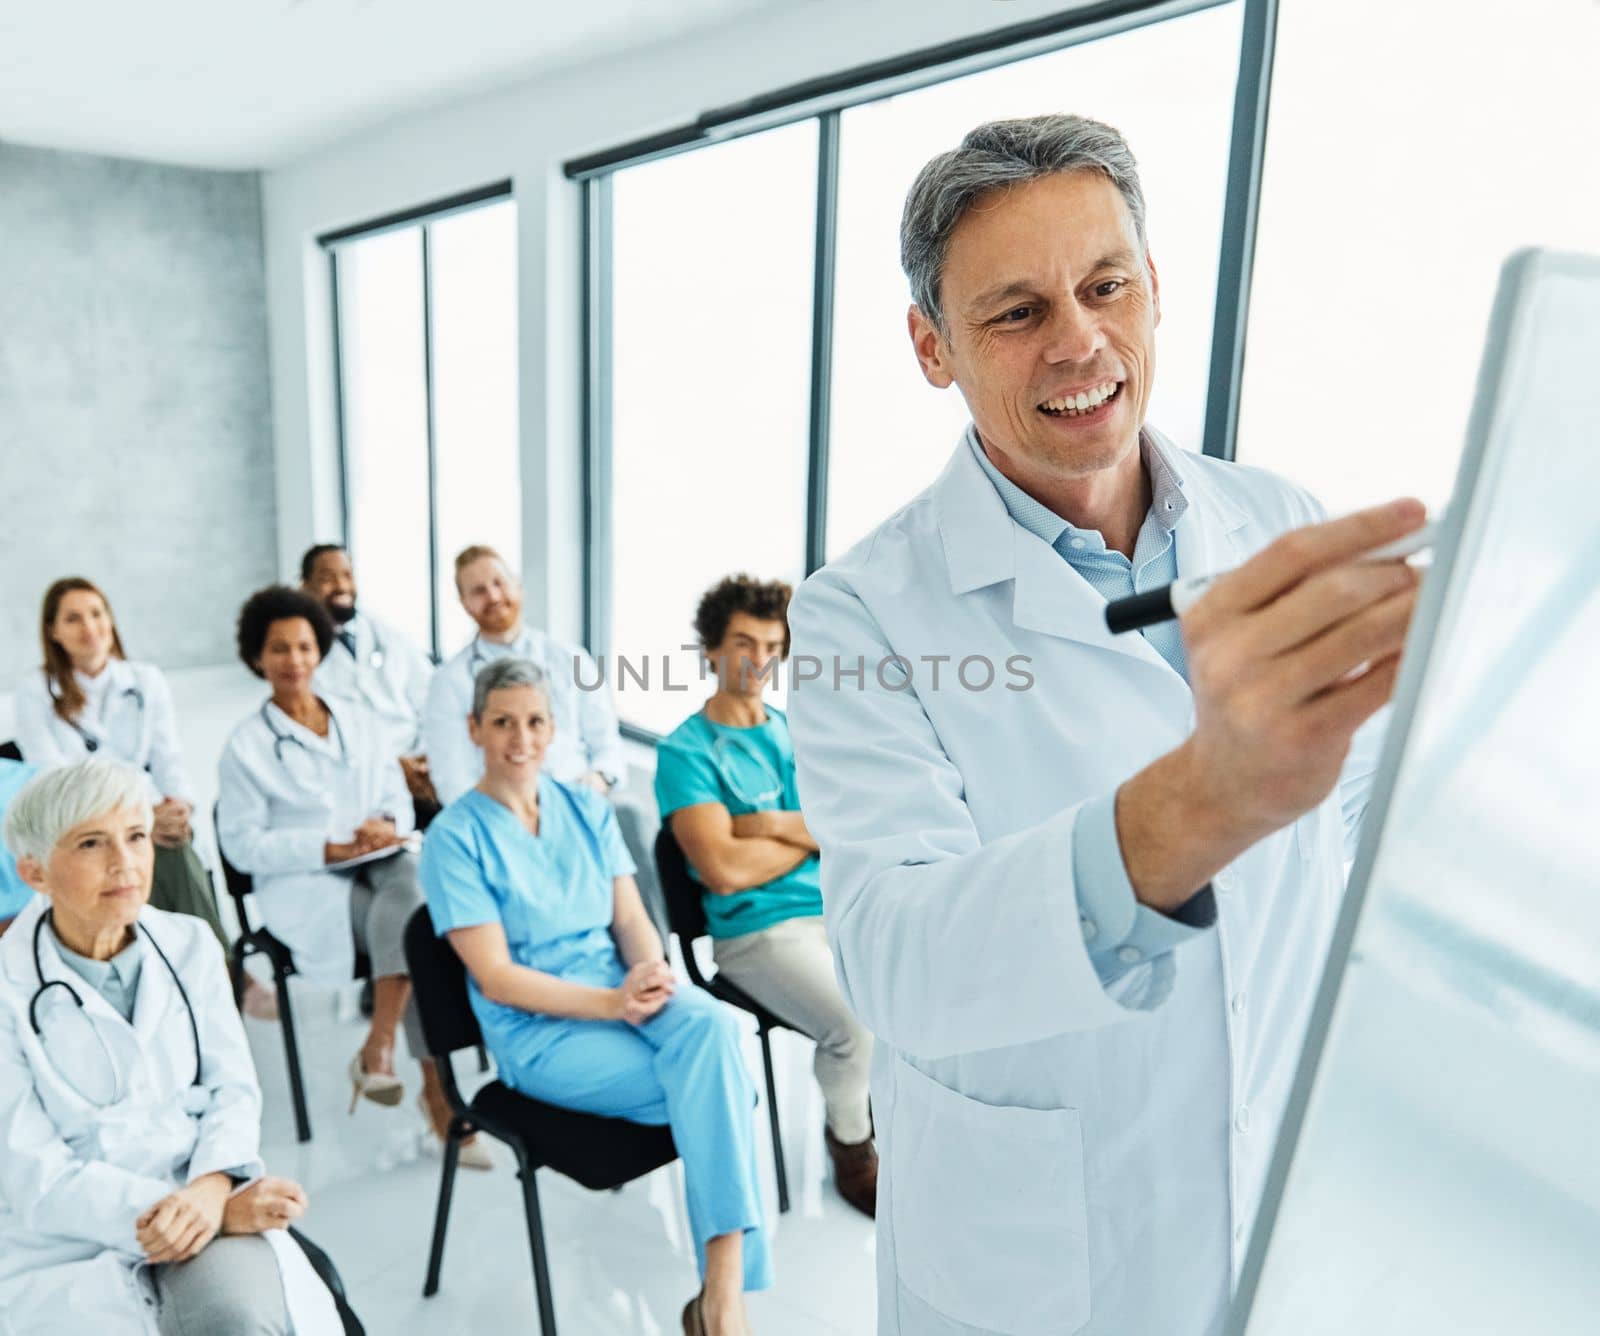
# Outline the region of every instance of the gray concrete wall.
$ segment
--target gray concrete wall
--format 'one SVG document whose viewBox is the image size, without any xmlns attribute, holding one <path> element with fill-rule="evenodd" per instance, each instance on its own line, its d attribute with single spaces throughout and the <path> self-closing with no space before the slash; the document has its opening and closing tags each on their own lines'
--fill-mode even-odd
<svg viewBox="0 0 1600 1336">
<path fill-rule="evenodd" d="M 0 144 L 0 691 L 38 661 L 37 620 L 42 591 L 59 575 L 84 574 L 107 589 L 130 655 L 174 668 L 229 660 L 233 620 L 243 596 L 278 573 L 259 174 L 196 170 Z"/>
</svg>

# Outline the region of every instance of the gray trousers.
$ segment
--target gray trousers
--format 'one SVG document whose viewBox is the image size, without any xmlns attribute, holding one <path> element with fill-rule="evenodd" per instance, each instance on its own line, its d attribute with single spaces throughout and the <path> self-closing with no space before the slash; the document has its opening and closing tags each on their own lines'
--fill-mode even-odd
<svg viewBox="0 0 1600 1336">
<path fill-rule="evenodd" d="M 851 1145 L 871 1136 L 868 1084 L 872 1045 L 871 1035 L 848 1008 L 838 984 L 822 916 L 790 918 L 761 930 L 730 938 L 713 938 L 713 954 L 719 970 L 768 1010 L 816 1042 L 814 1071 L 825 1101 L 827 1125 L 839 1141 Z"/>
<path fill-rule="evenodd" d="M 194 1259 L 161 1265 L 153 1273 L 158 1302 L 157 1321 L 161 1336 L 291 1336 L 291 1326 L 273 1246 L 260 1235 L 216 1236 Z"/>
<path fill-rule="evenodd" d="M 356 947 L 369 957 L 373 979 L 409 974 L 403 943 L 405 928 L 413 913 L 425 903 L 418 877 L 418 856 L 406 850 L 394 856 L 364 865 L 352 873 L 350 900 L 351 923 Z M 423 1058 L 427 1051 L 414 999 L 407 1005 L 403 1019 L 408 1046 L 414 1058 Z"/>
</svg>

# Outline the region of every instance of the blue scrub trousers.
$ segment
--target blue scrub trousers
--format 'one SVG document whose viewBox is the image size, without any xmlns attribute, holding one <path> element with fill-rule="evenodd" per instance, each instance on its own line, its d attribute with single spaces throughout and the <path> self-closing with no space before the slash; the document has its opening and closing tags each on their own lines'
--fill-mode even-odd
<svg viewBox="0 0 1600 1336">
<path fill-rule="evenodd" d="M 682 985 L 667 1006 L 643 1025 L 591 1020 L 560 1020 L 560 1032 L 529 1061 L 501 1070 L 503 1078 L 520 1092 L 554 1105 L 649 1125 L 669 1125 L 684 1166 L 688 1214 L 701 1275 L 705 1272 L 705 1244 L 709 1239 L 737 1231 L 743 1232 L 744 1289 L 751 1291 L 770 1287 L 772 1277 L 754 1149 L 755 1089 L 743 1059 L 737 1013 L 698 988 Z"/>
</svg>

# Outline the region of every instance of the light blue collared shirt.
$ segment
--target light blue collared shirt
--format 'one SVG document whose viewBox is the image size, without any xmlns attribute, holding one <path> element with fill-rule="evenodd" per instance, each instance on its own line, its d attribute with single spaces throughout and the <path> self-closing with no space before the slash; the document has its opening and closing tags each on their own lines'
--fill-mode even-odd
<svg viewBox="0 0 1600 1336">
<path fill-rule="evenodd" d="M 1151 485 L 1151 505 L 1137 537 L 1132 559 L 1107 546 L 1099 530 L 1079 529 L 1034 498 L 999 471 L 984 451 L 975 428 L 968 428 L 968 444 L 1016 523 L 1049 545 L 1107 601 L 1160 587 L 1178 578 L 1175 531 L 1188 506 L 1171 446 L 1149 427 L 1141 432 L 1141 457 Z M 1109 983 L 1138 965 L 1166 953 L 1210 927 L 1215 919 L 1214 899 L 1208 886 L 1168 917 L 1138 903 L 1126 869 L 1115 827 L 1115 791 L 1084 804 L 1074 831 L 1073 866 L 1082 929 L 1092 963 L 1103 983 Z M 1144 629 L 1141 633 L 1171 667 L 1187 680 L 1187 662 L 1177 621 L 1173 619 Z"/>
<path fill-rule="evenodd" d="M 136 931 L 132 941 L 107 961 L 99 961 L 82 955 L 66 947 L 51 929 L 57 949 L 64 963 L 100 994 L 123 1018 L 131 1023 L 142 966 L 142 943 Z"/>
</svg>

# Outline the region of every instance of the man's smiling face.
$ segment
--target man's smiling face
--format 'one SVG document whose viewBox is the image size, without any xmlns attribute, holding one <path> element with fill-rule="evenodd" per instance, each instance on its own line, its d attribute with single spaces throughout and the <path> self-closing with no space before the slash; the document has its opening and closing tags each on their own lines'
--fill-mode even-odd
<svg viewBox="0 0 1600 1336">
<path fill-rule="evenodd" d="M 1065 481 L 1131 465 L 1148 403 L 1153 376 L 1154 332 L 1159 319 L 1159 286 L 1125 202 L 1115 185 L 1098 171 L 1053 174 L 984 195 L 963 215 L 948 244 L 940 291 L 945 327 L 941 332 L 914 306 L 910 314 L 911 335 L 926 378 L 936 386 L 958 385 L 984 443 L 1028 472 Z"/>
</svg>

